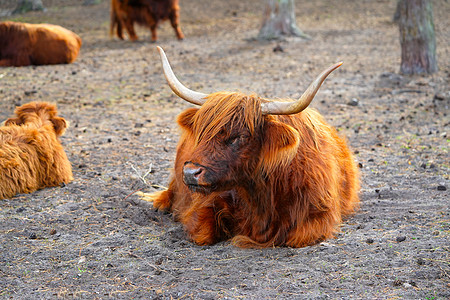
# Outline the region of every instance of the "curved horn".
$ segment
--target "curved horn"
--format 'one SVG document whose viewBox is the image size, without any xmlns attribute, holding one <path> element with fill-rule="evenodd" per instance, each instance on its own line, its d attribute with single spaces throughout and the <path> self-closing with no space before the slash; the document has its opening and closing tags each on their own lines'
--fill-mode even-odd
<svg viewBox="0 0 450 300">
<path fill-rule="evenodd" d="M 158 52 L 159 51 L 162 63 L 164 74 L 169 86 L 176 95 L 185 100 L 193 104 L 201 105 L 205 102 L 208 95 L 191 90 L 183 85 L 177 78 L 173 72 L 168 60 L 163 49 L 157 45 Z"/>
<path fill-rule="evenodd" d="M 330 73 L 339 67 L 344 63 L 340 62 L 331 66 L 320 74 L 310 85 L 300 98 L 299 100 L 295 101 L 288 102 L 272 101 L 265 102 L 261 104 L 262 114 L 274 114 L 281 115 L 294 114 L 300 112 L 306 108 L 310 104 L 320 87 L 323 82 Z"/>
</svg>

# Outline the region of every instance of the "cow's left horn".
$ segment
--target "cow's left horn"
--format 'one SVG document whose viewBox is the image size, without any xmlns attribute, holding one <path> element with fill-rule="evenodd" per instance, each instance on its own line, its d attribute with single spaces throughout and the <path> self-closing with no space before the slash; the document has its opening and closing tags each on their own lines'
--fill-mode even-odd
<svg viewBox="0 0 450 300">
<path fill-rule="evenodd" d="M 274 101 L 270 101 L 262 103 L 261 108 L 263 114 L 272 114 L 281 115 L 294 114 L 300 112 L 306 108 L 310 104 L 320 87 L 323 82 L 330 73 L 342 65 L 342 62 L 340 62 L 331 66 L 320 74 L 310 85 L 300 98 L 299 100 L 295 101 L 288 102 Z"/>
<path fill-rule="evenodd" d="M 163 69 L 165 77 L 170 87 L 175 94 L 181 98 L 193 104 L 201 105 L 205 102 L 208 95 L 191 90 L 183 85 L 177 78 L 173 72 L 168 60 L 163 49 L 157 45 L 157 48 L 160 54 Z"/>
</svg>

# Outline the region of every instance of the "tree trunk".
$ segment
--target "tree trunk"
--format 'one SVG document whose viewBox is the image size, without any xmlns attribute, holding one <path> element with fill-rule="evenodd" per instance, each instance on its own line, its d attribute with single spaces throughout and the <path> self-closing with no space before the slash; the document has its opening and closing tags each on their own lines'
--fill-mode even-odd
<svg viewBox="0 0 450 300">
<path fill-rule="evenodd" d="M 295 10 L 294 5 L 294 0 L 266 0 L 266 5 L 263 19 L 263 23 L 258 35 L 258 38 L 268 40 L 281 38 L 283 36 L 295 36 L 310 39 L 310 37 L 301 31 L 296 24 Z"/>
<path fill-rule="evenodd" d="M 101 0 L 85 0 L 83 3 L 83 5 L 87 6 L 88 5 L 96 5 L 101 3 Z"/>
<path fill-rule="evenodd" d="M 399 0 L 398 6 L 399 14 L 398 22 L 399 26 L 401 47 L 401 73 L 408 74 L 434 73 L 438 70 L 436 58 L 436 46 L 435 35 L 431 2 L 428 0 Z"/>
<path fill-rule="evenodd" d="M 42 0 L 19 0 L 17 6 L 12 13 L 13 14 L 20 14 L 25 13 L 31 11 L 45 11 L 45 9 L 42 3 Z"/>
</svg>

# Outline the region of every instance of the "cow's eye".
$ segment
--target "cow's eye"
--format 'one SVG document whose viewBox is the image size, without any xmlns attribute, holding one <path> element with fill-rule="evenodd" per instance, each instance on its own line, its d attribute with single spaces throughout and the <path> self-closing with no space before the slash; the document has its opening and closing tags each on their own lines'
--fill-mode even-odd
<svg viewBox="0 0 450 300">
<path fill-rule="evenodd" d="M 235 147 L 235 148 L 239 147 L 244 144 L 247 140 L 248 139 L 247 135 L 244 134 L 244 135 L 233 136 L 226 140 L 226 145 L 231 147 Z"/>
<path fill-rule="evenodd" d="M 226 141 L 226 143 L 229 147 L 230 146 L 238 145 L 240 140 L 240 137 L 239 136 L 235 136 L 230 138 Z"/>
</svg>

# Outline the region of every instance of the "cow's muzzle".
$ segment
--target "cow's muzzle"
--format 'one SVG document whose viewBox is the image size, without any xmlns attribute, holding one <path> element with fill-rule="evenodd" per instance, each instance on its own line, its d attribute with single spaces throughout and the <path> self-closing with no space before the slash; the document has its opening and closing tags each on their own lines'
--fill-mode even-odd
<svg viewBox="0 0 450 300">
<path fill-rule="evenodd" d="M 189 187 L 197 187 L 202 184 L 200 183 L 201 179 L 205 172 L 205 168 L 202 166 L 198 164 L 190 162 L 186 162 L 184 165 L 183 170 L 183 180 L 185 184 Z"/>
</svg>

